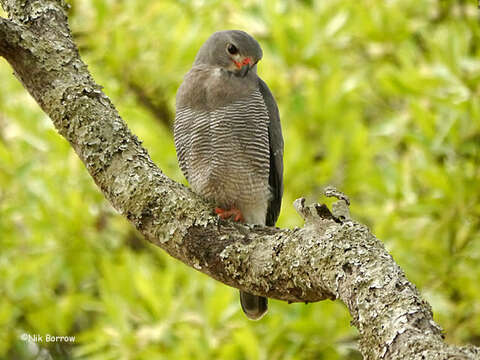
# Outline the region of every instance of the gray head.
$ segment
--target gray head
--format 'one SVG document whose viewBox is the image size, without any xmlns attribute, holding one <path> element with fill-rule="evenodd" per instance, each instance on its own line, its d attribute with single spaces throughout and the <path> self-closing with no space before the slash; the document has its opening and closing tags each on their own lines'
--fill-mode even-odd
<svg viewBox="0 0 480 360">
<path fill-rule="evenodd" d="M 243 76 L 251 69 L 256 70 L 256 64 L 263 56 L 262 50 L 258 42 L 251 36 L 244 31 L 236 30 L 229 30 L 216 32 L 207 39 L 200 49 L 195 59 L 194 65 L 206 65 L 215 67 L 219 67 L 227 71 L 232 72 L 236 75 Z"/>
</svg>

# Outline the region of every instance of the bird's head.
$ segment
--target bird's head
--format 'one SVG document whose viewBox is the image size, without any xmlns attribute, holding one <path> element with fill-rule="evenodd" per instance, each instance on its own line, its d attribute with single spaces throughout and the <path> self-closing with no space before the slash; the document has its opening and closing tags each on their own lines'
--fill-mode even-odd
<svg viewBox="0 0 480 360">
<path fill-rule="evenodd" d="M 236 30 L 229 30 L 216 32 L 207 39 L 200 49 L 195 59 L 195 65 L 206 65 L 220 68 L 234 74 L 234 75 L 244 77 L 250 71 L 256 72 L 256 65 L 263 55 L 262 50 L 258 42 L 251 36 L 244 31 Z"/>
</svg>

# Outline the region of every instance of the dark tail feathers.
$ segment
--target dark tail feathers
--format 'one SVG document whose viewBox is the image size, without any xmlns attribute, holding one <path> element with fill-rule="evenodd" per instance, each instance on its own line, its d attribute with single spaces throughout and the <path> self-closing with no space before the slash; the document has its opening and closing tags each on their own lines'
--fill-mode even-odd
<svg viewBox="0 0 480 360">
<path fill-rule="evenodd" d="M 242 308 L 245 314 L 249 319 L 254 320 L 259 320 L 265 315 L 268 310 L 268 300 L 267 298 L 240 291 L 240 300 Z"/>
</svg>

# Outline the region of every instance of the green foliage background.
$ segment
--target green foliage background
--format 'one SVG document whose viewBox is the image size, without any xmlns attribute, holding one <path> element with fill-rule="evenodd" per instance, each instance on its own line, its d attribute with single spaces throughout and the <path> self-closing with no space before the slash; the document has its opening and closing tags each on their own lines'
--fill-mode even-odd
<svg viewBox="0 0 480 360">
<path fill-rule="evenodd" d="M 433 307 L 435 319 L 445 329 L 447 341 L 457 344 L 470 343 L 480 345 L 480 86 L 480 40 L 479 13 L 473 1 L 419 0 L 241 1 L 196 0 L 129 1 L 79 0 L 71 1 L 70 23 L 84 60 L 133 130 L 165 173 L 179 182 L 184 180 L 177 166 L 170 127 L 174 110 L 175 92 L 202 42 L 215 30 L 234 28 L 246 30 L 257 38 L 265 51 L 258 73 L 267 81 L 279 104 L 285 136 L 285 195 L 279 227 L 302 226 L 291 204 L 296 197 L 305 196 L 311 201 L 320 201 L 322 187 L 331 183 L 351 196 L 353 216 L 369 225 Z M 56 132 L 51 123 L 17 81 L 3 58 L 0 67 L 0 359 L 49 358 L 44 349 L 55 359 L 347 359 L 361 358 L 355 350 L 356 330 L 349 325 L 350 316 L 341 303 L 328 301 L 307 305 L 271 301 L 270 312 L 261 322 L 248 322 L 239 309 L 237 292 L 187 267 L 145 242 L 106 202 L 69 145 Z M 74 344 L 30 343 L 20 340 L 21 333 L 77 336 Z"/>
</svg>

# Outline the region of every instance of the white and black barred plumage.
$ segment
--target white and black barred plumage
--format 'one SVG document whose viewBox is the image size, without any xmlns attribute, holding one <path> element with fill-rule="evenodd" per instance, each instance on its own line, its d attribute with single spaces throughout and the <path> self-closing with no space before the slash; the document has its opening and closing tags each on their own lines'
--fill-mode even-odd
<svg viewBox="0 0 480 360">
<path fill-rule="evenodd" d="M 269 124 L 269 115 L 262 95 L 257 88 L 248 96 L 217 108 L 211 111 L 201 110 L 196 110 L 186 107 L 177 109 L 174 131 L 175 143 L 179 165 L 192 188 L 196 192 L 215 202 L 219 207 L 228 208 L 234 206 L 241 210 L 247 223 L 266 224 L 266 213 L 271 195 L 269 184 L 270 153 L 268 128 Z"/>
</svg>

